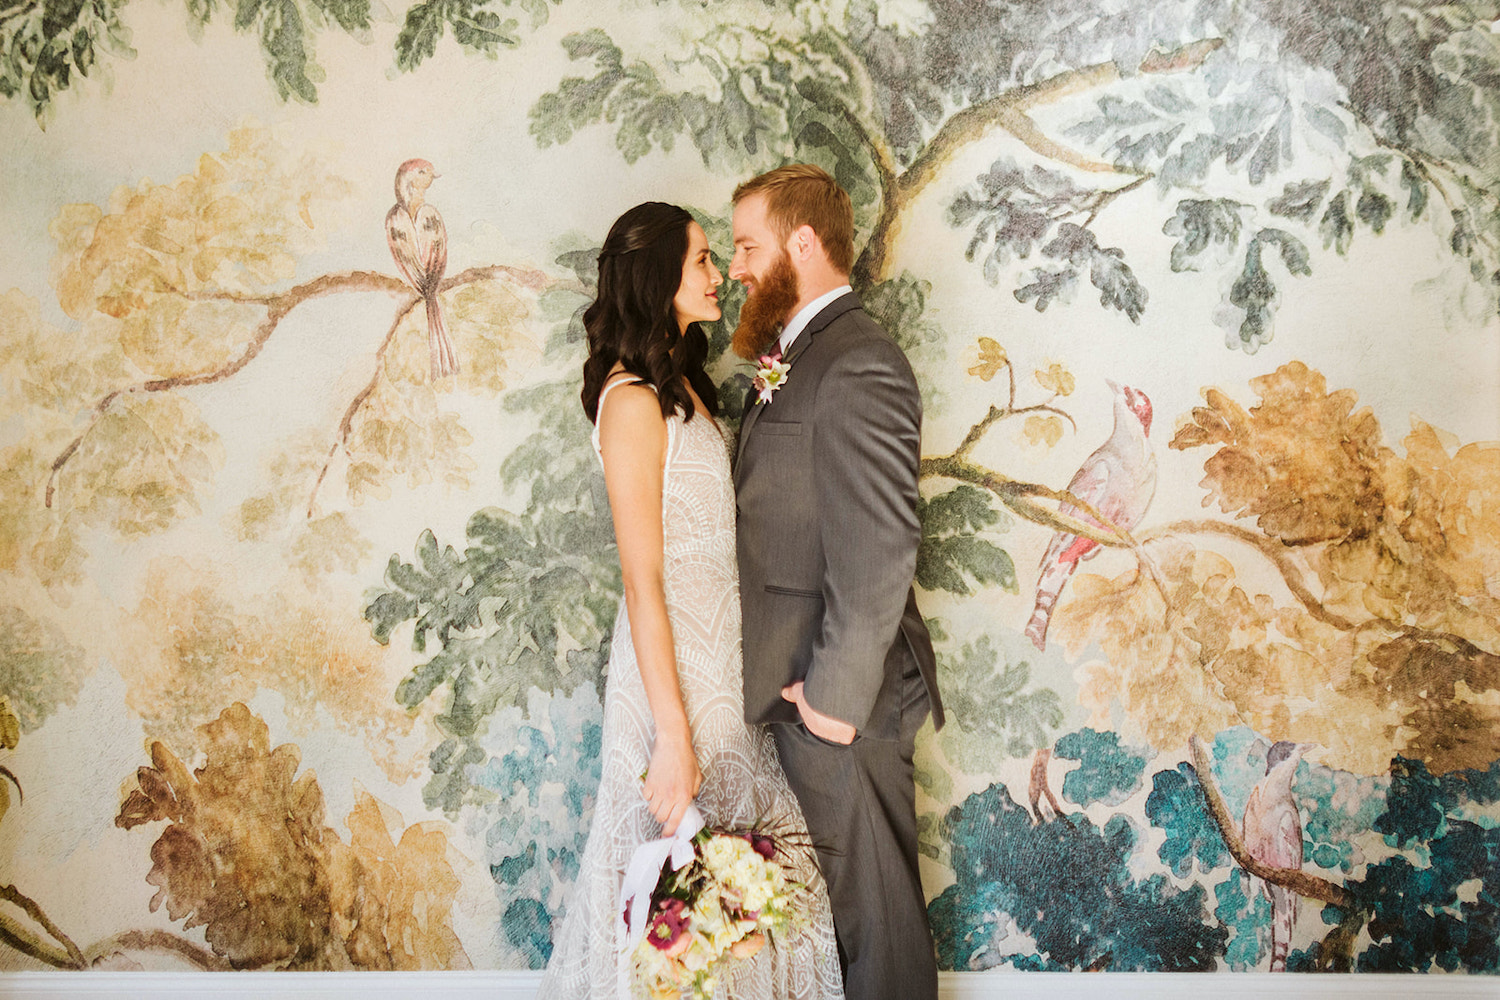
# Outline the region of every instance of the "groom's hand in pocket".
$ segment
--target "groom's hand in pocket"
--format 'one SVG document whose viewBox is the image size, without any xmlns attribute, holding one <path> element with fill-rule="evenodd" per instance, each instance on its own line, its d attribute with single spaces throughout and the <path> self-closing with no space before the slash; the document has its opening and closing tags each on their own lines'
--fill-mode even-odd
<svg viewBox="0 0 1500 1000">
<path fill-rule="evenodd" d="M 824 740 L 843 745 L 852 744 L 857 732 L 854 726 L 842 720 L 823 714 L 812 707 L 806 700 L 804 694 L 804 682 L 798 681 L 783 688 L 781 693 L 783 698 L 797 705 L 803 723 L 810 732 Z"/>
</svg>

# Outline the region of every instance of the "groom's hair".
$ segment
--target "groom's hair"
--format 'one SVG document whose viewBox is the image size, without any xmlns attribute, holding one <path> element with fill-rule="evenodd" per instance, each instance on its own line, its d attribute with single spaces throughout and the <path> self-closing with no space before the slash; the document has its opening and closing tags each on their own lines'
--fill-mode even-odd
<svg viewBox="0 0 1500 1000">
<path fill-rule="evenodd" d="M 849 196 L 824 169 L 811 164 L 790 164 L 767 172 L 740 184 L 733 193 L 733 203 L 737 204 L 745 197 L 759 193 L 765 195 L 768 220 L 774 232 L 783 241 L 802 225 L 810 226 L 821 242 L 831 265 L 840 272 L 848 274 L 852 268 L 854 229 L 852 206 Z"/>
</svg>

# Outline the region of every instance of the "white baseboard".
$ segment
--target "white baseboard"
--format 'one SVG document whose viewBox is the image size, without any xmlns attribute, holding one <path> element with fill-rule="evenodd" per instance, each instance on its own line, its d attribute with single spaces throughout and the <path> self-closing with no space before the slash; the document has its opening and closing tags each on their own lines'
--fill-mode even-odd
<svg viewBox="0 0 1500 1000">
<path fill-rule="evenodd" d="M 41 1000 L 109 998 L 121 1000 L 199 1000 L 207 996 L 246 1000 L 285 1000 L 290 997 L 320 1000 L 404 1000 L 432 998 L 463 1000 L 533 1000 L 541 974 L 529 972 L 358 973 L 267 973 L 29 972 L 0 974 L 0 997 L 12 1000 Z M 1500 998 L 1500 977 L 1452 975 L 1348 975 L 1200 973 L 1196 974 L 1040 973 L 943 973 L 940 986 L 941 1000 L 1201 1000 L 1207 994 L 1218 1000 L 1354 1000 L 1426 998 L 1457 1000 Z"/>
</svg>

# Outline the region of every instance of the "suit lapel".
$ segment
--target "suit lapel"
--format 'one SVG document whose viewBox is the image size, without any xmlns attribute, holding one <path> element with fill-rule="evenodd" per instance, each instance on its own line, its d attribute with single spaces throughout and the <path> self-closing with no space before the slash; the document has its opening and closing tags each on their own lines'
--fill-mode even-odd
<svg viewBox="0 0 1500 1000">
<path fill-rule="evenodd" d="M 860 307 L 859 298 L 851 291 L 830 303 L 814 317 L 795 340 L 783 360 L 789 366 L 795 363 L 796 359 L 808 348 L 814 335 L 820 332 L 845 313 Z"/>
<path fill-rule="evenodd" d="M 741 459 L 751 430 L 764 407 L 758 403 L 758 395 L 752 383 L 747 393 L 739 434 L 735 465 L 735 481 L 738 486 L 739 474 L 742 467 Z"/>
<path fill-rule="evenodd" d="M 813 336 L 820 332 L 839 317 L 852 310 L 861 307 L 857 295 L 851 291 L 836 299 L 821 310 L 799 334 L 782 360 L 791 368 L 811 343 Z M 759 403 L 757 394 L 752 386 L 747 396 L 745 413 L 742 419 L 735 466 L 735 479 L 738 484 L 743 454 L 750 434 L 762 411 L 770 405 Z M 794 376 L 788 373 L 788 385 Z"/>
</svg>

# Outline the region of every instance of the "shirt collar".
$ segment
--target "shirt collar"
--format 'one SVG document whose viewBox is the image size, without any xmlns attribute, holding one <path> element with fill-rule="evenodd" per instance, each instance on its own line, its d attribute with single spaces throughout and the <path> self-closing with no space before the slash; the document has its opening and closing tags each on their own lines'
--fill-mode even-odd
<svg viewBox="0 0 1500 1000">
<path fill-rule="evenodd" d="M 828 305 L 838 298 L 853 290 L 849 284 L 844 284 L 826 293 L 804 306 L 785 326 L 779 337 L 782 354 L 786 354 L 797 337 L 816 316 Z"/>
</svg>

